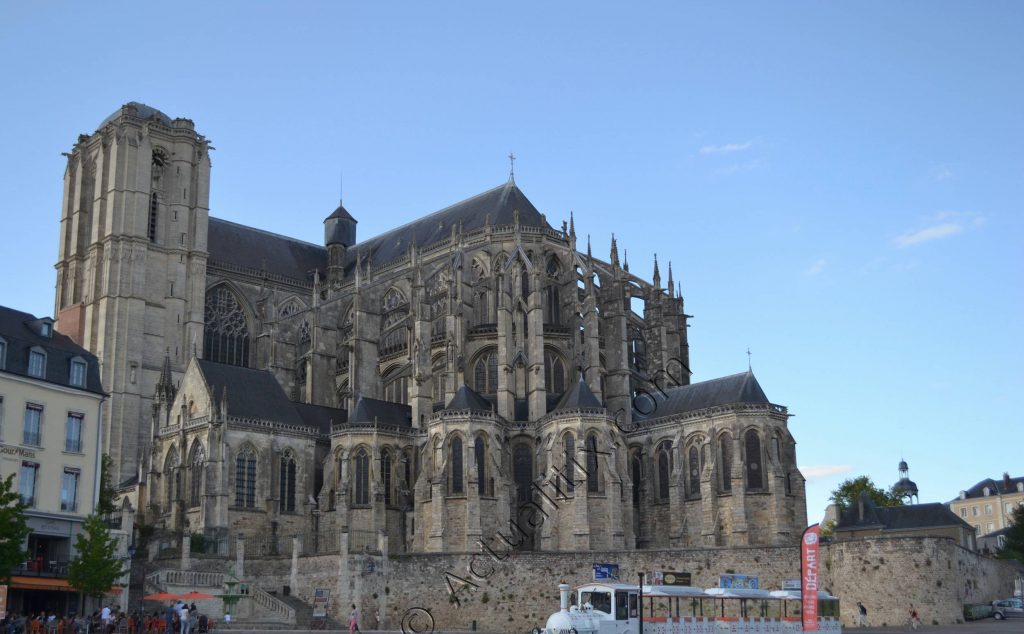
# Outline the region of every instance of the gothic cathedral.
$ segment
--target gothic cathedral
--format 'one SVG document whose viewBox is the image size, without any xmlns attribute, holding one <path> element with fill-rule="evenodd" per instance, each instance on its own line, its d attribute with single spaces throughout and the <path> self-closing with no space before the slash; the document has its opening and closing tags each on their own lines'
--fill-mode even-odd
<svg viewBox="0 0 1024 634">
<path fill-rule="evenodd" d="M 172 119 L 145 104 L 128 103 L 75 143 L 65 173 L 55 307 L 59 329 L 98 355 L 107 393 L 102 446 L 118 466 L 122 490 L 131 492 L 146 523 L 170 534 L 186 529 L 226 543 L 239 534 L 386 536 L 392 552 L 455 552 L 476 550 L 478 540 L 516 532 L 521 547 L 548 551 L 791 544 L 806 524 L 805 496 L 785 407 L 770 402 L 751 372 L 691 384 L 686 313 L 670 267 L 663 287 L 657 261 L 650 282 L 631 273 L 613 238 L 607 261 L 578 245 L 574 219 L 554 228 L 512 180 L 371 239 L 357 240 L 356 219 L 340 204 L 324 221 L 324 245 L 315 245 L 209 216 L 210 145 L 187 118 Z"/>
</svg>

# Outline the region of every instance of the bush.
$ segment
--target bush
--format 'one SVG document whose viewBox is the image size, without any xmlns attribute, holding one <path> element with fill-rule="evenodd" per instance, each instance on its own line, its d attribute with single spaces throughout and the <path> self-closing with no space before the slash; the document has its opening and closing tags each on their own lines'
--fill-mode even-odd
<svg viewBox="0 0 1024 634">
<path fill-rule="evenodd" d="M 202 533 L 193 533 L 190 537 L 190 551 L 196 553 L 205 553 L 208 545 L 208 542 Z"/>
</svg>

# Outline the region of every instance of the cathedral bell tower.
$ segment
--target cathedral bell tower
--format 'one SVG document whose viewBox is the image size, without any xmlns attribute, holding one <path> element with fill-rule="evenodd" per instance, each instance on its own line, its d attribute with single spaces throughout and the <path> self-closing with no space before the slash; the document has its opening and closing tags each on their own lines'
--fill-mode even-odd
<svg viewBox="0 0 1024 634">
<path fill-rule="evenodd" d="M 67 156 L 62 206 L 55 306 L 58 329 L 99 357 L 103 387 L 112 395 L 104 413 L 102 452 L 112 455 L 121 478 L 132 475 L 149 432 L 153 398 L 167 353 L 173 372 L 181 373 L 195 345 L 202 343 L 210 176 L 209 143 L 187 118 L 174 119 L 147 105 L 131 102 L 103 121 L 95 133 L 81 136 Z"/>
</svg>

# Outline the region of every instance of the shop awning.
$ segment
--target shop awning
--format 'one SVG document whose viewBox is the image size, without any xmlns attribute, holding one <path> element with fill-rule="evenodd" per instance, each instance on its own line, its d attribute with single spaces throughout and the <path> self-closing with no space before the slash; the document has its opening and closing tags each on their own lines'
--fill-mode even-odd
<svg viewBox="0 0 1024 634">
<path fill-rule="evenodd" d="M 33 577 L 29 576 L 11 576 L 10 589 L 41 590 L 71 592 L 75 592 L 70 586 L 66 578 Z"/>
</svg>

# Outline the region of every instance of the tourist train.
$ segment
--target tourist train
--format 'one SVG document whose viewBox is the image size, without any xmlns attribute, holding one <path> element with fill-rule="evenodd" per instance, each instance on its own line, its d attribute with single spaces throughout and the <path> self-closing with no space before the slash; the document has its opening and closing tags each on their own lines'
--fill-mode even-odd
<svg viewBox="0 0 1024 634">
<path fill-rule="evenodd" d="M 705 589 L 687 586 L 643 585 L 642 592 L 637 584 L 593 583 L 579 586 L 573 595 L 569 584 L 560 584 L 560 610 L 549 617 L 544 628 L 535 628 L 532 634 L 639 634 L 641 627 L 644 634 L 702 634 L 737 633 L 752 634 L 802 632 L 800 592 L 721 588 Z M 818 631 L 827 634 L 838 634 L 842 631 L 839 619 L 839 599 L 825 592 L 818 592 Z"/>
</svg>

